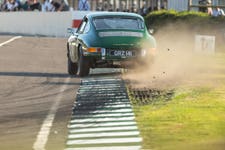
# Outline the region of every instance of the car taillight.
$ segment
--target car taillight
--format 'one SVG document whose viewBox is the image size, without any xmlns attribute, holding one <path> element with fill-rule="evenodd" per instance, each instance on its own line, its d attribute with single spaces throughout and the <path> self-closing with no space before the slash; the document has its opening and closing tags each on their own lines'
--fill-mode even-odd
<svg viewBox="0 0 225 150">
<path fill-rule="evenodd" d="M 88 49 L 87 47 L 87 52 L 101 52 L 101 48 L 89 47 Z"/>
</svg>

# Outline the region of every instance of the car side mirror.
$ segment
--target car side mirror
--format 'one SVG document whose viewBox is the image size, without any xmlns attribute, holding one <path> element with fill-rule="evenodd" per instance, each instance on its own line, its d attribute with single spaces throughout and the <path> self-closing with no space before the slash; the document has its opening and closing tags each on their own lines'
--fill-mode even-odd
<svg viewBox="0 0 225 150">
<path fill-rule="evenodd" d="M 75 33 L 74 32 L 72 28 L 67 28 L 67 33 L 71 34 Z"/>
<path fill-rule="evenodd" d="M 67 33 L 74 35 L 77 35 L 76 30 L 73 29 L 75 28 L 67 28 Z"/>
</svg>

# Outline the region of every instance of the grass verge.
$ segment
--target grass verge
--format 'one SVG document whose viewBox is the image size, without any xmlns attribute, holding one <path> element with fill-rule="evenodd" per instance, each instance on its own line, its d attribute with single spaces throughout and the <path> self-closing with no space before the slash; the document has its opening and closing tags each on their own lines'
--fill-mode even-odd
<svg viewBox="0 0 225 150">
<path fill-rule="evenodd" d="M 192 85 L 191 83 L 181 85 L 175 89 L 175 93 L 169 102 L 159 98 L 152 103 L 145 105 L 134 104 L 134 110 L 141 135 L 143 138 L 143 149 L 170 150 L 186 149 L 207 150 L 225 150 L 225 54 L 219 54 L 213 57 L 216 59 L 216 64 L 212 65 L 210 69 L 214 69 L 214 73 L 210 72 L 207 74 L 202 74 L 211 80 L 210 81 L 206 81 L 205 78 L 201 78 L 206 82 L 210 82 L 209 84 L 205 83 L 197 86 L 194 80 Z M 131 100 L 136 101 L 135 97 L 131 97 Z M 203 80 L 199 83 L 205 82 Z"/>
</svg>

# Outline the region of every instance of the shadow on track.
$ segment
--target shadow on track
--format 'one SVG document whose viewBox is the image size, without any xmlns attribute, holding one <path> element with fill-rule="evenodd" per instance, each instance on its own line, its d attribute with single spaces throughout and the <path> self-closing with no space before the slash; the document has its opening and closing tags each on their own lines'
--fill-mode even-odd
<svg viewBox="0 0 225 150">
<path fill-rule="evenodd" d="M 56 73 L 34 72 L 0 72 L 0 76 L 7 76 L 24 77 L 40 77 L 57 78 L 69 78 L 67 77 L 74 78 L 81 78 L 78 76 L 74 75 L 70 75 L 67 73 Z M 107 70 L 103 69 L 103 71 L 99 71 L 101 69 L 96 69 L 97 71 L 92 71 L 89 75 L 89 76 L 83 78 L 98 77 L 103 77 L 119 75 L 121 74 L 121 71 L 115 70 L 117 71 L 108 69 Z"/>
<path fill-rule="evenodd" d="M 58 78 L 67 78 L 69 77 L 74 78 L 78 78 L 75 76 L 71 76 L 66 73 L 50 73 L 34 72 L 0 72 L 0 76 L 11 76 L 26 77 L 43 77 Z"/>
</svg>

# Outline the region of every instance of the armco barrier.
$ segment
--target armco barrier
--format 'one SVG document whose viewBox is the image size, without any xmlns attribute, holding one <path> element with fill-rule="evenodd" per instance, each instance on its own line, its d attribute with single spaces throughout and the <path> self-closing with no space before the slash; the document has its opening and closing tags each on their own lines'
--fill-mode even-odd
<svg viewBox="0 0 225 150">
<path fill-rule="evenodd" d="M 1 12 L 0 15 L 0 33 L 12 34 L 33 35 L 47 36 L 54 37 L 65 37 L 69 34 L 67 34 L 67 29 L 68 27 L 72 27 L 77 28 L 79 23 L 82 19 L 84 15 L 85 15 L 90 12 L 78 11 L 71 11 L 69 12 Z"/>
</svg>

